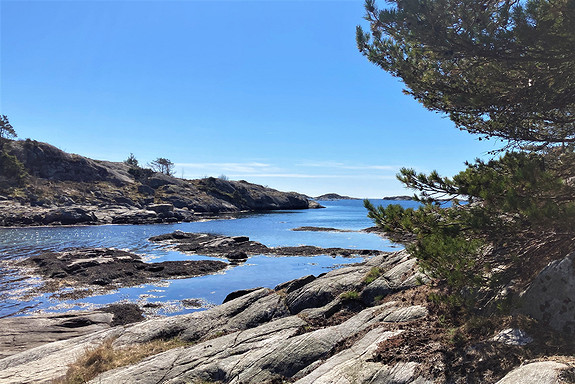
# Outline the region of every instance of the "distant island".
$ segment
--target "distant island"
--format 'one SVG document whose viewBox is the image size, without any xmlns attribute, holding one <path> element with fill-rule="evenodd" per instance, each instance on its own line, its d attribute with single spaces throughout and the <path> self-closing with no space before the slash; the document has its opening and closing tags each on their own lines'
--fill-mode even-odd
<svg viewBox="0 0 575 384">
<path fill-rule="evenodd" d="M 343 196 L 335 193 L 328 193 L 316 197 L 313 199 L 318 200 L 328 201 L 337 200 L 360 200 L 357 198 L 347 196 Z"/>
<path fill-rule="evenodd" d="M 413 200 L 413 196 L 401 195 L 399 196 L 388 196 L 381 198 L 384 200 L 392 200 L 396 201 L 409 200 Z"/>
<path fill-rule="evenodd" d="M 309 199 L 316 200 L 326 201 L 345 200 L 361 200 L 360 198 L 350 197 L 351 196 L 340 195 L 336 193 L 329 193 L 314 197 Z M 413 200 L 413 196 L 401 195 L 396 196 L 388 196 L 381 198 L 384 200 L 402 201 L 409 200 Z"/>
</svg>

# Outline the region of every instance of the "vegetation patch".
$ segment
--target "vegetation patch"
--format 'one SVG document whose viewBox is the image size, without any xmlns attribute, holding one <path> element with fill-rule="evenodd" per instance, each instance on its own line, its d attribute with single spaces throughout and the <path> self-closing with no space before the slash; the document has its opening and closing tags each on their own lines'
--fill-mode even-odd
<svg viewBox="0 0 575 384">
<path fill-rule="evenodd" d="M 374 281 L 379 277 L 382 275 L 382 270 L 378 267 L 372 267 L 370 271 L 368 272 L 363 281 L 366 285 L 367 285 Z"/>
<path fill-rule="evenodd" d="M 98 347 L 86 351 L 76 362 L 72 364 L 64 377 L 54 381 L 54 384 L 80 384 L 85 383 L 93 379 L 102 373 L 117 368 L 135 364 L 147 357 L 175 348 L 192 345 L 192 343 L 182 341 L 176 338 L 166 340 L 156 340 L 124 348 L 114 348 L 113 343 L 114 339 L 108 339 Z"/>
<path fill-rule="evenodd" d="M 340 294 L 340 299 L 344 301 L 349 301 L 358 300 L 360 299 L 360 295 L 359 292 L 355 291 L 347 291 Z"/>
</svg>

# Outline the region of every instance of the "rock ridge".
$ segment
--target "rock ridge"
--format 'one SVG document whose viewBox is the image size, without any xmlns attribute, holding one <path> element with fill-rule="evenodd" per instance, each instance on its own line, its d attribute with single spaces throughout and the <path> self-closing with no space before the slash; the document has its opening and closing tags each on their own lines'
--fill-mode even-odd
<svg viewBox="0 0 575 384">
<path fill-rule="evenodd" d="M 319 204 L 296 192 L 282 192 L 245 181 L 233 181 L 210 177 L 194 180 L 181 179 L 123 163 L 94 160 L 78 155 L 66 153 L 50 144 L 29 140 L 8 141 L 4 147 L 8 154 L 16 157 L 28 174 L 23 185 L 14 185 L 0 190 L 0 226 L 63 225 L 92 224 L 141 224 L 201 220 L 216 215 L 253 211 L 320 208 Z"/>
</svg>

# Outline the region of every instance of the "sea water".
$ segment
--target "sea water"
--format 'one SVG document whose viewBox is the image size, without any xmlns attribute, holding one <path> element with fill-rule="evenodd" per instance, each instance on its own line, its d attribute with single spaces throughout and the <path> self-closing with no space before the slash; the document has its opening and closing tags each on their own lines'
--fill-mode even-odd
<svg viewBox="0 0 575 384">
<path fill-rule="evenodd" d="M 202 255 L 191 255 L 173 250 L 166 246 L 148 241 L 149 237 L 175 231 L 210 233 L 231 236 L 247 236 L 270 247 L 308 245 L 357 249 L 397 250 L 401 247 L 375 234 L 359 231 L 373 225 L 361 200 L 338 200 L 334 201 L 319 201 L 326 209 L 277 211 L 239 215 L 236 219 L 185 223 L 141 225 L 116 225 L 57 227 L 0 228 L 0 317 L 27 314 L 39 311 L 61 311 L 73 309 L 95 308 L 117 302 L 134 302 L 145 308 L 159 308 L 156 313 L 162 315 L 179 314 L 203 309 L 221 303 L 228 293 L 236 290 L 263 287 L 273 288 L 277 284 L 311 274 L 317 275 L 346 264 L 363 261 L 360 257 L 343 258 L 326 255 L 307 257 L 298 256 L 280 257 L 265 255 L 252 256 L 244 263 L 230 267 L 216 274 L 185 279 L 167 280 L 135 287 L 122 288 L 115 291 L 77 300 L 60 300 L 51 294 L 31 295 L 31 289 L 40 282 L 38 278 L 24 278 L 20 273 L 9 266 L 12 260 L 24 258 L 44 251 L 60 251 L 70 248 L 102 247 L 126 250 L 141 255 L 148 263 L 170 260 L 191 260 L 218 259 Z M 322 232 L 292 231 L 304 226 L 338 228 L 351 232 Z M 407 207 L 416 206 L 416 202 L 406 201 L 397 202 L 382 200 L 373 200 L 374 205 L 396 203 Z"/>
</svg>

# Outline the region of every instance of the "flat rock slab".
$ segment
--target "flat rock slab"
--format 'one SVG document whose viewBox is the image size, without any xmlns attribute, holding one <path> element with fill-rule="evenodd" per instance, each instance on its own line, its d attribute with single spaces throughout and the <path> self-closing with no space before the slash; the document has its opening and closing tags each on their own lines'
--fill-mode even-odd
<svg viewBox="0 0 575 384">
<path fill-rule="evenodd" d="M 204 275 L 216 272 L 228 267 L 227 263 L 220 261 L 210 260 L 190 261 L 167 261 L 156 263 L 144 263 L 140 256 L 129 252 L 113 249 L 74 249 L 62 252 L 47 252 L 26 259 L 18 263 L 19 267 L 30 267 L 34 273 L 38 274 L 46 279 L 44 286 L 39 290 L 50 291 L 55 291 L 64 284 L 73 287 L 80 287 L 97 286 L 107 290 L 125 286 L 132 286 L 164 279 L 185 278 Z"/>
<path fill-rule="evenodd" d="M 84 311 L 75 313 L 55 314 L 8 318 L 0 319 L 0 353 L 0 359 L 6 357 L 33 347 L 59 340 L 63 340 L 87 334 L 104 329 L 109 329 L 113 319 L 113 314 L 96 311 Z"/>
<path fill-rule="evenodd" d="M 0 359 L 47 343 L 74 338 L 92 333 L 118 325 L 124 325 L 144 320 L 141 310 L 134 304 L 113 304 L 98 310 L 92 311 L 74 311 L 63 313 L 38 314 L 30 316 L 4 318 L 0 319 Z"/>
<path fill-rule="evenodd" d="M 246 236 L 235 236 L 231 237 L 204 233 L 190 233 L 179 231 L 152 237 L 148 240 L 156 242 L 167 242 L 173 245 L 176 249 L 180 251 L 212 256 L 225 256 L 231 259 L 236 259 L 235 255 L 242 253 L 246 255 L 255 255 L 259 254 L 285 256 L 304 256 L 327 255 L 349 257 L 359 255 L 365 256 L 385 254 L 379 250 L 359 249 L 331 248 L 324 248 L 313 246 L 279 247 L 272 248 L 258 242 L 252 241 Z"/>
</svg>

